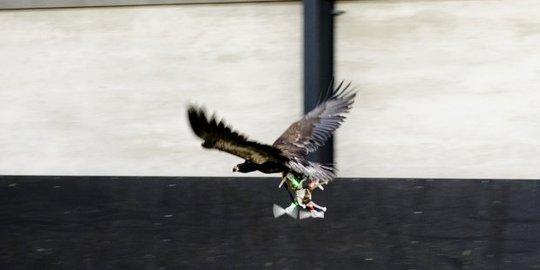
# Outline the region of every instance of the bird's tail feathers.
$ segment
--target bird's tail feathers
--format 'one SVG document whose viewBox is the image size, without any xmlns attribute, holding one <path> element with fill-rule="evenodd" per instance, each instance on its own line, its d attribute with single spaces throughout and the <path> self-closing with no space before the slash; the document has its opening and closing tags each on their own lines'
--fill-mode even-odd
<svg viewBox="0 0 540 270">
<path fill-rule="evenodd" d="M 315 172 L 316 176 L 314 177 L 322 182 L 322 183 L 327 184 L 331 181 L 336 177 L 336 171 L 332 165 L 329 165 L 312 162 L 308 162 Z"/>
<path fill-rule="evenodd" d="M 295 171 L 300 172 L 305 175 L 309 177 L 310 179 L 314 179 L 318 180 L 323 184 L 327 184 L 331 181 L 336 177 L 336 171 L 331 165 L 327 165 L 319 163 L 309 161 L 305 161 L 301 162 L 290 161 L 289 166 Z"/>
</svg>

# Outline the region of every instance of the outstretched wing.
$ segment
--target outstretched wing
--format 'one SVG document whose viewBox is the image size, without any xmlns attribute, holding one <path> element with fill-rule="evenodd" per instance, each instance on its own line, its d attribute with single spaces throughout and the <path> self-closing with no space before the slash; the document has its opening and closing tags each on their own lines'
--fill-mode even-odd
<svg viewBox="0 0 540 270">
<path fill-rule="evenodd" d="M 218 121 L 214 115 L 209 119 L 206 115 L 204 110 L 193 106 L 189 106 L 188 111 L 188 118 L 191 126 L 195 134 L 199 137 L 204 140 L 202 147 L 224 151 L 242 158 L 257 164 L 261 164 L 270 161 L 277 161 L 280 156 L 280 150 L 269 145 L 263 144 L 248 140 L 245 136 L 238 133 L 232 130 L 221 121 Z"/>
<path fill-rule="evenodd" d="M 272 145 L 280 150 L 289 158 L 303 158 L 309 153 L 314 151 L 320 146 L 324 145 L 325 142 L 341 124 L 345 118 L 344 114 L 348 112 L 354 102 L 355 92 L 349 89 L 351 82 L 343 87 L 343 81 L 338 86 L 329 93 L 328 97 L 321 101 L 317 107 L 312 110 L 301 119 L 293 123 L 289 127 Z"/>
</svg>

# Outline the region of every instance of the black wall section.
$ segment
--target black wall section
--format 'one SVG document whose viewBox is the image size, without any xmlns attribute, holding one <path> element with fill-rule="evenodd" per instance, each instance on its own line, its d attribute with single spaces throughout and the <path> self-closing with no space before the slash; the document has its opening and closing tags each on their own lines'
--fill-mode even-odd
<svg viewBox="0 0 540 270">
<path fill-rule="evenodd" d="M 0 178 L 0 269 L 225 269 L 536 269 L 540 268 L 540 181 L 420 180 L 340 179 L 315 194 L 316 201 L 329 208 L 325 219 L 297 221 L 285 216 L 275 220 L 272 216 L 271 203 L 288 204 L 285 190 L 277 190 L 278 178 L 233 178 L 75 177 L 22 177 L 5 176 Z"/>
</svg>

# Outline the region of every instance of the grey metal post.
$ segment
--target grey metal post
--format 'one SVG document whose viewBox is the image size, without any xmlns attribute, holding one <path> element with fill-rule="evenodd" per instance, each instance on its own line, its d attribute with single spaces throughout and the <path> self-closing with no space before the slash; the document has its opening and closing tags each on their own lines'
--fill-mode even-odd
<svg viewBox="0 0 540 270">
<path fill-rule="evenodd" d="M 333 79 L 334 67 L 333 47 L 334 37 L 334 17 L 333 13 L 334 7 L 334 0 L 303 0 L 304 22 L 304 112 L 307 113 L 316 106 L 320 96 L 325 93 Z M 331 137 L 326 143 L 324 147 L 319 148 L 317 152 L 311 154 L 308 158 L 311 160 L 323 163 L 333 163 L 334 159 L 333 154 L 333 138 Z"/>
</svg>

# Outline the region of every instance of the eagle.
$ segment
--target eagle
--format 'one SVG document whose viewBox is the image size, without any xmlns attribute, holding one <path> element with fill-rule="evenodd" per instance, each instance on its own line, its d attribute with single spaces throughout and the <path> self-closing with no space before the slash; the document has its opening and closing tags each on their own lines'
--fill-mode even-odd
<svg viewBox="0 0 540 270">
<path fill-rule="evenodd" d="M 350 88 L 351 83 L 345 84 L 342 80 L 337 87 L 328 89 L 326 96 L 320 99 L 317 106 L 299 120 L 291 124 L 280 137 L 278 137 L 272 145 L 265 144 L 250 140 L 246 136 L 235 131 L 222 120 L 218 120 L 215 115 L 208 117 L 204 109 L 193 105 L 188 106 L 187 115 L 192 129 L 196 136 L 203 140 L 202 148 L 215 149 L 226 152 L 244 159 L 245 161 L 233 167 L 233 172 L 246 173 L 256 171 L 267 173 L 285 173 L 290 172 L 320 181 L 325 184 L 335 178 L 335 171 L 332 166 L 311 161 L 306 159 L 307 154 L 313 152 L 320 146 L 324 145 L 326 141 L 341 124 L 345 118 L 344 114 L 348 113 L 354 102 L 356 92 Z"/>
</svg>

